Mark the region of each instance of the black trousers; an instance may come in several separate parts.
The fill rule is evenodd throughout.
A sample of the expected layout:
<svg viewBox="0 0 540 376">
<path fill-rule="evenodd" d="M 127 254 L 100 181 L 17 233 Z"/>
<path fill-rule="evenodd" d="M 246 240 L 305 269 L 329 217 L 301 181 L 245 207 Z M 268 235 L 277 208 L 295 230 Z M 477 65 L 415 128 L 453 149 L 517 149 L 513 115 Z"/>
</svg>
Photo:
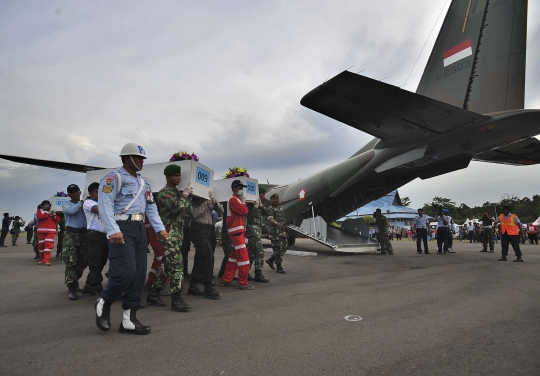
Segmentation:
<svg viewBox="0 0 540 376">
<path fill-rule="evenodd" d="M 476 239 L 475 236 L 474 231 L 470 231 L 468 232 L 470 243 L 472 243 L 474 239 L 475 244 L 476 243 Z"/>
<path fill-rule="evenodd" d="M 536 245 L 537 243 L 538 245 L 538 234 L 536 233 L 532 234 L 528 234 L 528 237 L 531 243 L 532 245 L 534 241 Z"/>
<path fill-rule="evenodd" d="M 110 303 L 120 300 L 122 301 L 122 308 L 125 310 L 139 306 L 146 278 L 147 258 L 147 248 L 146 233 L 143 221 L 116 221 L 123 235 L 125 244 L 113 244 L 109 242 L 109 278 L 108 283 L 101 295 L 105 302 Z"/>
<path fill-rule="evenodd" d="M 429 253 L 428 246 L 428 232 L 426 228 L 417 228 L 416 230 L 417 240 L 416 238 L 417 244 L 417 251 L 418 253 L 422 253 L 421 244 L 423 240 L 424 245 L 425 253 Z"/>
<path fill-rule="evenodd" d="M 448 227 L 438 227 L 437 230 L 437 240 L 438 252 L 442 251 L 447 252 L 449 247 L 449 241 L 448 234 L 449 230 Z M 442 249 L 443 245 L 444 243 L 444 249 L 443 247 Z"/>
<path fill-rule="evenodd" d="M 101 292 L 103 290 L 102 285 L 103 278 L 102 273 L 103 269 L 106 264 L 109 251 L 109 242 L 107 239 L 106 234 L 101 232 L 88 230 L 87 234 L 88 250 L 88 262 L 89 272 L 87 276 L 86 283 L 87 286 L 93 289 L 97 292 Z"/>
<path fill-rule="evenodd" d="M 214 258 L 214 253 L 216 244 L 215 229 L 214 225 L 209 225 L 199 224 L 193 221 L 191 225 L 190 237 L 196 248 L 191 276 L 190 278 L 201 282 L 210 281 L 213 279 Z"/>
<path fill-rule="evenodd" d="M 0 240 L 0 245 L 4 245 L 5 238 L 6 238 L 9 231 L 9 229 L 6 229 L 1 231 Z"/>
<path fill-rule="evenodd" d="M 183 239 L 181 248 L 181 252 L 183 260 L 183 275 L 186 276 L 189 274 L 188 263 L 188 255 L 190 250 L 191 244 L 190 231 L 190 227 L 184 227 L 183 230 Z"/>
<path fill-rule="evenodd" d="M 33 230 L 31 229 L 27 231 L 27 243 L 31 243 L 33 235 Z"/>
<path fill-rule="evenodd" d="M 65 232 L 65 228 L 63 229 L 61 228 L 58 233 L 57 248 L 57 253 L 58 255 L 62 253 L 63 247 L 64 236 Z"/>
<path fill-rule="evenodd" d="M 501 239 L 502 255 L 507 257 L 509 248 L 509 244 L 511 245 L 515 253 L 516 257 L 521 257 L 522 253 L 520 249 L 520 236 L 518 235 L 509 235 L 505 233 L 506 234 L 501 234 Z"/>
</svg>

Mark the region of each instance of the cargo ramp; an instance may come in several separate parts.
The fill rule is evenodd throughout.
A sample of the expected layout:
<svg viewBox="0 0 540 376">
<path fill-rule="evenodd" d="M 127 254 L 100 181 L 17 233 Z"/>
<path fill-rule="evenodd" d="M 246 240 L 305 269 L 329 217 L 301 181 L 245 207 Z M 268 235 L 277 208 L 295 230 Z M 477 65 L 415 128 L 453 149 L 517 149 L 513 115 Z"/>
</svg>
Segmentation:
<svg viewBox="0 0 540 376">
<path fill-rule="evenodd" d="M 335 251 L 350 253 L 359 253 L 376 252 L 380 247 L 378 242 L 370 239 L 369 237 L 362 234 L 368 234 L 369 228 L 366 222 L 361 218 L 352 220 L 348 220 L 346 225 L 339 228 L 327 225 L 325 221 L 320 217 L 312 217 L 314 218 L 304 219 L 301 226 L 292 225 L 288 225 L 288 233 L 296 237 L 308 238 Z"/>
</svg>

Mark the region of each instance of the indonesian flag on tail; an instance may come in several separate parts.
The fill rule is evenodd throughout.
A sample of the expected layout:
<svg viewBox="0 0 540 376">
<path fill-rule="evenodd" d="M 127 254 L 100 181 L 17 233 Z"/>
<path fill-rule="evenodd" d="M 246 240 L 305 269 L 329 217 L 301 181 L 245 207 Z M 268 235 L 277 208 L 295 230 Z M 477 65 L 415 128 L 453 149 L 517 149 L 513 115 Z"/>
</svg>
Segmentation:
<svg viewBox="0 0 540 376">
<path fill-rule="evenodd" d="M 469 39 L 447 50 L 443 54 L 443 62 L 445 67 L 460 60 L 464 58 L 472 55 L 471 41 Z"/>
</svg>

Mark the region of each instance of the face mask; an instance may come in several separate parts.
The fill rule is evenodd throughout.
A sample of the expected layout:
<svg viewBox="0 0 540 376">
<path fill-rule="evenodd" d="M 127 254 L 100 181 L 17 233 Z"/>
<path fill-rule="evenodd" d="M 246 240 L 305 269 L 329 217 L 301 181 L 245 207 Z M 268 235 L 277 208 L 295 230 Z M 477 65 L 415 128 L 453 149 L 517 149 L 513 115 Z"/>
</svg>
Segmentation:
<svg viewBox="0 0 540 376">
<path fill-rule="evenodd" d="M 43 210 L 48 211 L 50 207 L 49 205 L 43 205 L 42 208 Z"/>
<path fill-rule="evenodd" d="M 238 191 L 237 194 L 238 196 L 242 197 L 243 195 L 243 190 L 242 189 Z"/>
</svg>

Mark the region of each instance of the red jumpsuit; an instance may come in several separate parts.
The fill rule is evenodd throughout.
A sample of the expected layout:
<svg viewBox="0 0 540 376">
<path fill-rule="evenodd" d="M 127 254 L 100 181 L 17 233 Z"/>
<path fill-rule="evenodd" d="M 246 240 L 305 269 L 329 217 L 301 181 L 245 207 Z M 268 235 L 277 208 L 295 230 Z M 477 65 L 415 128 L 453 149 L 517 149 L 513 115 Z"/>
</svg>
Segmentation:
<svg viewBox="0 0 540 376">
<path fill-rule="evenodd" d="M 147 277 L 146 285 L 152 286 L 153 283 L 161 264 L 164 254 L 164 250 L 161 244 L 158 239 L 157 235 L 155 231 L 151 225 L 147 217 L 145 219 L 145 227 L 147 235 L 147 239 L 151 246 L 154 252 L 154 259 Z"/>
<path fill-rule="evenodd" d="M 226 225 L 229 237 L 234 247 L 230 254 L 222 280 L 230 283 L 233 279 L 238 269 L 238 282 L 244 286 L 248 285 L 248 273 L 250 268 L 248 252 L 245 243 L 244 217 L 248 214 L 249 209 L 240 199 L 239 195 L 233 194 L 229 200 L 227 207 Z"/>
<path fill-rule="evenodd" d="M 50 265 L 50 255 L 53 248 L 54 250 L 54 239 L 56 232 L 56 224 L 61 222 L 61 218 L 56 214 L 51 216 L 49 212 L 41 209 L 39 209 L 36 214 L 38 221 L 38 227 L 37 231 L 38 241 L 39 259 L 38 264 Z"/>
</svg>

